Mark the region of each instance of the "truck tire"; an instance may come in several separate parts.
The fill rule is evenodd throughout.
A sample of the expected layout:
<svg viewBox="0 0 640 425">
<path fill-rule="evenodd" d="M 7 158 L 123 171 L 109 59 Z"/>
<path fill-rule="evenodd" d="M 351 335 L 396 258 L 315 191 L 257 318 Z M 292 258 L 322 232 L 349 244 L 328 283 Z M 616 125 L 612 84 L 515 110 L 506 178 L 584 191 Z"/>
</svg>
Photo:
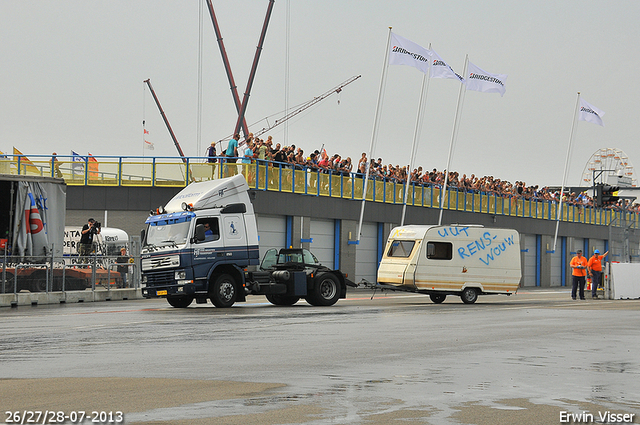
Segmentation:
<svg viewBox="0 0 640 425">
<path fill-rule="evenodd" d="M 431 294 L 429 295 L 432 302 L 438 304 L 442 303 L 446 299 L 446 295 L 444 294 Z"/>
<path fill-rule="evenodd" d="M 278 306 L 290 306 L 294 304 L 299 301 L 300 297 L 295 296 L 279 295 L 275 295 L 271 294 L 266 296 L 267 300 L 271 303 Z"/>
<path fill-rule="evenodd" d="M 462 291 L 461 296 L 462 301 L 466 304 L 471 304 L 475 303 L 478 297 L 478 289 L 476 288 L 467 287 Z"/>
<path fill-rule="evenodd" d="M 190 296 L 186 296 L 171 297 L 167 297 L 167 301 L 172 307 L 177 308 L 187 308 L 192 302 L 194 298 Z"/>
<path fill-rule="evenodd" d="M 314 306 L 330 306 L 336 303 L 340 296 L 340 285 L 337 278 L 331 273 L 323 273 L 316 277 L 313 287 L 308 296 L 305 298 L 308 303 Z"/>
<path fill-rule="evenodd" d="M 210 298 L 214 305 L 219 308 L 229 308 L 234 304 L 237 296 L 237 290 L 235 280 L 228 274 L 223 274 L 218 276 L 209 292 Z"/>
</svg>

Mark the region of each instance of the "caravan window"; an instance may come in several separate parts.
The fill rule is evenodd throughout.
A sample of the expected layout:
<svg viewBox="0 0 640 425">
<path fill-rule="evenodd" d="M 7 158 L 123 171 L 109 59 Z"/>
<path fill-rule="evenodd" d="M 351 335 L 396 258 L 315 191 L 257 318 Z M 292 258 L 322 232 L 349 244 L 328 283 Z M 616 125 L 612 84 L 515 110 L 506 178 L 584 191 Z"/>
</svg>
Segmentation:
<svg viewBox="0 0 640 425">
<path fill-rule="evenodd" d="M 391 244 L 389 251 L 387 255 L 389 257 L 400 257 L 405 258 L 409 257 L 415 244 L 415 241 L 401 240 L 394 240 Z"/>
<path fill-rule="evenodd" d="M 452 243 L 448 242 L 428 242 L 427 247 L 427 259 L 444 260 L 451 260 L 453 251 L 452 247 Z"/>
</svg>

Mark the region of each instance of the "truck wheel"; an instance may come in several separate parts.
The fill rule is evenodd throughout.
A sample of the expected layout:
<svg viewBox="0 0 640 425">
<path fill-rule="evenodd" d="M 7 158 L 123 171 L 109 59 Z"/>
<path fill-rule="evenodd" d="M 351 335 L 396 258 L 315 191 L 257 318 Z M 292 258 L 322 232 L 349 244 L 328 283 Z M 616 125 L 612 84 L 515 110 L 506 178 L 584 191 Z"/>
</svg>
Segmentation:
<svg viewBox="0 0 640 425">
<path fill-rule="evenodd" d="M 175 308 L 185 308 L 189 306 L 192 302 L 194 298 L 190 296 L 180 296 L 176 297 L 167 297 L 167 300 L 170 305 Z"/>
<path fill-rule="evenodd" d="M 271 295 L 266 295 L 267 300 L 271 303 L 278 306 L 290 306 L 294 304 L 299 301 L 300 297 L 294 296 L 279 295 L 275 295 L 269 294 Z"/>
<path fill-rule="evenodd" d="M 340 287 L 337 279 L 332 273 L 323 273 L 315 278 L 315 284 L 306 299 L 308 303 L 314 306 L 330 306 L 336 303 L 340 296 Z"/>
<path fill-rule="evenodd" d="M 429 295 L 432 302 L 438 304 L 442 303 L 446 299 L 446 295 L 442 294 L 431 294 Z"/>
<path fill-rule="evenodd" d="M 471 304 L 475 303 L 478 297 L 478 291 L 476 288 L 472 288 L 468 287 L 463 290 L 461 296 L 462 301 L 466 304 Z"/>
<path fill-rule="evenodd" d="M 210 298 L 214 305 L 219 308 L 229 308 L 235 303 L 237 292 L 234 279 L 228 274 L 222 274 L 217 278 L 209 292 Z"/>
</svg>

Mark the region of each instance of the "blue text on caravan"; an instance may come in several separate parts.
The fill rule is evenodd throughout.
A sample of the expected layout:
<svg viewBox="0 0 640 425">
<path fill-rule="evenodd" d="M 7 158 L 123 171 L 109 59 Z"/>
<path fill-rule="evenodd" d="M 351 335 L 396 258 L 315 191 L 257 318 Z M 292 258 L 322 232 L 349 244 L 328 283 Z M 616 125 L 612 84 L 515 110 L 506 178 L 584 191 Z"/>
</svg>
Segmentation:
<svg viewBox="0 0 640 425">
<path fill-rule="evenodd" d="M 488 265 L 514 244 L 513 236 L 506 237 L 503 241 L 496 241 L 498 235 L 493 235 L 488 231 L 483 233 L 482 237 L 462 247 L 459 247 L 457 251 L 461 258 L 472 258 L 477 255 L 478 260 L 487 265 Z M 437 231 L 441 237 L 452 236 L 458 236 L 462 233 L 468 236 L 467 228 L 458 228 L 450 227 Z"/>
</svg>

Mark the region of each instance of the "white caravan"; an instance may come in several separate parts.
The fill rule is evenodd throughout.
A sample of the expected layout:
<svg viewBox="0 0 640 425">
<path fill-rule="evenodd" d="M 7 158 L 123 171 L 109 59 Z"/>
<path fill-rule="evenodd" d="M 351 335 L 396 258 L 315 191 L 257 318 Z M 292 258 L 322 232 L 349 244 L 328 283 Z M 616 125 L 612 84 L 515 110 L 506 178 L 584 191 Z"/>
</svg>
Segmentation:
<svg viewBox="0 0 640 425">
<path fill-rule="evenodd" d="M 377 278 L 378 285 L 383 288 L 428 294 L 434 303 L 442 303 L 448 295 L 459 295 L 464 303 L 471 304 L 477 300 L 478 295 L 487 294 L 503 294 L 510 295 L 517 291 L 521 278 L 520 245 L 519 235 L 516 230 L 508 229 L 486 228 L 479 225 L 455 225 L 445 226 L 412 225 L 394 228 L 390 233 L 378 271 Z"/>
</svg>

